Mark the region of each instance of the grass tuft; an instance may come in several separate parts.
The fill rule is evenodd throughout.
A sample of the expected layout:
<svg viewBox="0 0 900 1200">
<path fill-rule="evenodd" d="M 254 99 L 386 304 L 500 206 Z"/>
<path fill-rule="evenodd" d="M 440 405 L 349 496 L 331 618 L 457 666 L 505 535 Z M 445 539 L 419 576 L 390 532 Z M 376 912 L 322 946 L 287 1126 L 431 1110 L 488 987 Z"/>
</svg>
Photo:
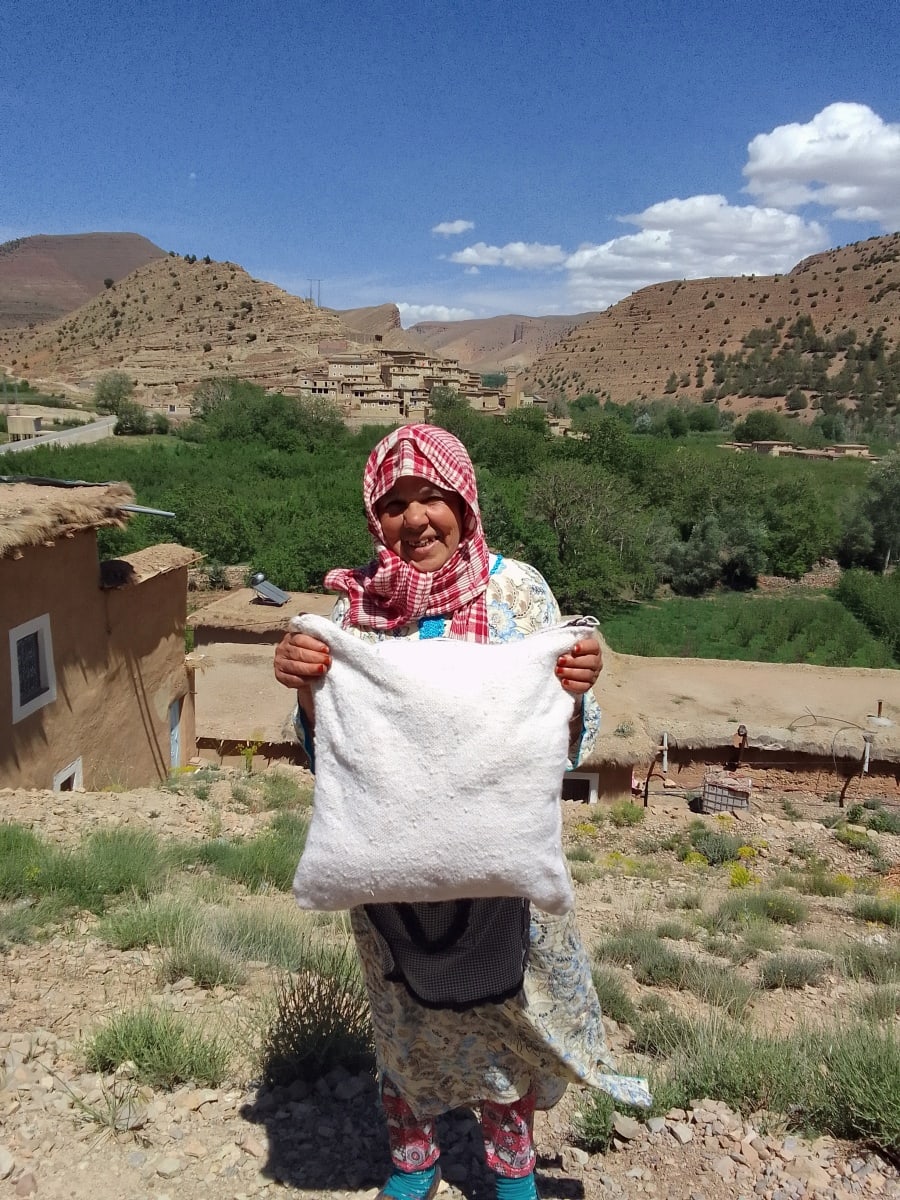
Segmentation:
<svg viewBox="0 0 900 1200">
<path fill-rule="evenodd" d="M 221 986 L 235 988 L 245 981 L 246 973 L 235 957 L 204 940 L 202 934 L 194 932 L 176 940 L 164 953 L 160 969 L 160 977 L 163 982 L 173 983 L 183 978 L 190 978 L 198 987 L 208 990 Z"/>
<path fill-rule="evenodd" d="M 900 988 L 887 986 L 874 989 L 871 994 L 863 999 L 859 1006 L 860 1014 L 867 1020 L 878 1022 L 891 1020 L 900 1014 Z"/>
<path fill-rule="evenodd" d="M 827 970 L 827 963 L 821 959 L 792 953 L 785 953 L 772 956 L 760 967 L 759 976 L 760 985 L 767 990 L 782 989 L 797 990 L 807 986 L 815 986 L 822 982 Z"/>
<path fill-rule="evenodd" d="M 720 929 L 764 918 L 777 924 L 788 925 L 799 925 L 807 921 L 808 911 L 805 905 L 797 898 L 775 891 L 741 891 L 727 897 L 720 906 L 715 917 L 715 922 Z"/>
<path fill-rule="evenodd" d="M 623 800 L 612 806 L 609 810 L 609 818 L 613 825 L 620 828 L 627 827 L 633 827 L 643 822 L 647 811 L 627 800 Z"/>
<path fill-rule="evenodd" d="M 196 858 L 226 876 L 256 891 L 271 889 L 286 891 L 290 888 L 305 841 L 307 826 L 306 818 L 295 813 L 279 812 L 270 826 L 248 841 L 238 838 L 213 840 L 202 843 L 194 854 Z"/>
<path fill-rule="evenodd" d="M 607 967 L 595 966 L 592 971 L 593 982 L 599 999 L 603 1015 L 623 1024 L 634 1025 L 636 1018 L 636 1008 L 617 973 Z"/>
<path fill-rule="evenodd" d="M 887 984 L 900 982 L 900 944 L 896 943 L 887 945 L 865 942 L 856 942 L 847 947 L 844 952 L 844 963 L 846 972 L 851 978 L 864 979 L 876 984 Z"/>
<path fill-rule="evenodd" d="M 900 899 L 889 897 L 871 897 L 859 897 L 854 907 L 853 915 L 863 921 L 881 924 L 900 930 Z"/>
<path fill-rule="evenodd" d="M 113 1072 L 125 1062 L 133 1062 L 137 1079 L 152 1086 L 170 1088 L 186 1083 L 216 1087 L 226 1078 L 230 1054 L 224 1037 L 202 1033 L 173 1011 L 145 1007 L 118 1013 L 90 1036 L 85 1047 L 85 1061 L 88 1069 L 105 1073 Z"/>
</svg>

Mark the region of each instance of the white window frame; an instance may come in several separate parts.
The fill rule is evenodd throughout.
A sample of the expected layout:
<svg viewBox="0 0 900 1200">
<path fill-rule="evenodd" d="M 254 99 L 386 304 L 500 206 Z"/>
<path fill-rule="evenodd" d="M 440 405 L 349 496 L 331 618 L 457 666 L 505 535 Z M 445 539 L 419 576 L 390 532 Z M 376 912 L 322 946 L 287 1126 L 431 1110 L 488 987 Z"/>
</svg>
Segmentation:
<svg viewBox="0 0 900 1200">
<path fill-rule="evenodd" d="M 81 756 L 54 774 L 52 788 L 53 792 L 76 791 L 83 789 L 83 762 Z M 63 784 L 70 780 L 72 781 L 72 788 L 63 789 Z"/>
<path fill-rule="evenodd" d="M 16 724 L 57 699 L 57 690 L 49 612 L 13 628 L 9 632 L 10 670 L 12 690 L 12 723 Z M 22 639 L 36 633 L 38 637 L 39 658 L 41 678 L 45 690 L 28 702 L 22 703 L 18 663 L 18 644 Z"/>
</svg>

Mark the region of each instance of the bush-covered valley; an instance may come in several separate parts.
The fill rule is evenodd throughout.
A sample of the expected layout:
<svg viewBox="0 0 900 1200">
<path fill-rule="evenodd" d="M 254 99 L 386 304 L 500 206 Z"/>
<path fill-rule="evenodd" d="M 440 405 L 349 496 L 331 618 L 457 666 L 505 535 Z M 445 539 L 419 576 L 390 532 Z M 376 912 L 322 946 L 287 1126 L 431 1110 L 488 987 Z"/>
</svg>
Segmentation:
<svg viewBox="0 0 900 1200">
<path fill-rule="evenodd" d="M 796 579 L 826 556 L 856 570 L 837 596 L 874 637 L 875 650 L 862 648 L 858 623 L 848 624 L 842 661 L 884 665 L 896 660 L 894 609 L 897 576 L 876 576 L 900 553 L 900 453 L 887 454 L 877 466 L 858 461 L 816 462 L 740 455 L 721 449 L 710 431 L 674 437 L 670 428 L 638 433 L 627 406 L 585 407 L 579 417 L 580 438 L 552 438 L 542 411 L 526 408 L 499 419 L 476 414 L 451 394 L 437 397 L 435 420 L 462 436 L 477 466 L 486 530 L 493 547 L 531 562 L 544 573 L 565 609 L 607 616 L 669 590 L 683 596 L 752 591 L 761 573 Z M 196 418 L 172 436 L 58 450 L 45 447 L 16 457 L 16 473 L 72 479 L 128 479 L 142 504 L 174 512 L 174 519 L 142 516 L 101 536 L 104 556 L 127 553 L 157 541 L 177 541 L 202 551 L 210 564 L 247 563 L 287 589 L 319 590 L 324 572 L 335 565 L 366 561 L 371 551 L 359 494 L 364 458 L 385 429 L 349 432 L 327 404 L 266 393 L 248 384 L 237 383 L 198 396 Z M 835 661 L 815 658 L 815 647 L 796 651 L 804 661 Z"/>
</svg>

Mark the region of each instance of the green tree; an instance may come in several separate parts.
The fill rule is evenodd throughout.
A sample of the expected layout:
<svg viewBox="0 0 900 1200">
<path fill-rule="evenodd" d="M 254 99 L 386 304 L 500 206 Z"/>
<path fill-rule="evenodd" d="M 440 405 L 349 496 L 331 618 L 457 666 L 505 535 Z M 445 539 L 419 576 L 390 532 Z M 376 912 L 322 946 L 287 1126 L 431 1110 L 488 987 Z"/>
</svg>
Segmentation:
<svg viewBox="0 0 900 1200">
<path fill-rule="evenodd" d="M 122 405 L 129 402 L 134 390 L 134 383 L 128 374 L 118 371 L 111 371 L 101 376 L 96 383 L 94 393 L 94 401 L 96 408 L 100 411 L 118 415 Z"/>
<path fill-rule="evenodd" d="M 883 570 L 887 571 L 893 561 L 900 553 L 900 452 L 892 452 L 873 468 L 865 491 L 864 510 L 871 524 L 874 540 L 874 550 L 879 556 Z"/>
<path fill-rule="evenodd" d="M 686 436 L 689 429 L 689 424 L 688 419 L 684 411 L 680 408 L 676 407 L 672 407 L 667 411 L 665 419 L 665 426 L 671 437 L 678 438 Z"/>
<path fill-rule="evenodd" d="M 673 590 L 678 594 L 698 595 L 716 585 L 722 577 L 725 538 L 715 515 L 709 515 L 694 526 L 687 541 L 678 541 L 671 546 L 668 555 L 668 572 Z"/>
<path fill-rule="evenodd" d="M 114 430 L 115 434 L 122 436 L 143 435 L 151 432 L 151 417 L 147 410 L 139 404 L 128 400 L 122 400 L 115 411 L 117 418 Z"/>
<path fill-rule="evenodd" d="M 739 442 L 772 441 L 784 439 L 782 420 L 777 413 L 762 409 L 753 409 L 746 417 L 733 428 L 734 440 Z"/>
</svg>

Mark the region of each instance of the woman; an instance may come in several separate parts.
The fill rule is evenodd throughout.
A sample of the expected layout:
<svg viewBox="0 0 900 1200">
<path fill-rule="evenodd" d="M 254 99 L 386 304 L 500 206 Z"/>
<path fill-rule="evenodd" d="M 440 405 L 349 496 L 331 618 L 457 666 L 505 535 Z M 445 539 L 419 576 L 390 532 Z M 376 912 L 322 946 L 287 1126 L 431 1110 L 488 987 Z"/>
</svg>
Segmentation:
<svg viewBox="0 0 900 1200">
<path fill-rule="evenodd" d="M 434 1117 L 459 1105 L 480 1109 L 488 1166 L 495 1175 L 498 1200 L 535 1200 L 533 1113 L 557 1104 L 570 1081 L 594 1084 L 630 1100 L 629 1082 L 610 1077 L 599 1006 L 573 913 L 556 917 L 529 908 L 528 901 L 510 898 L 438 904 L 370 905 L 352 910 L 351 918 L 373 1014 L 377 1057 L 394 1171 L 379 1195 L 386 1200 L 418 1200 L 435 1195 L 440 1179 Z M 426 425 L 408 425 L 389 434 L 372 452 L 363 475 L 365 509 L 378 556 L 368 567 L 330 571 L 325 586 L 340 592 L 332 619 L 364 639 L 450 637 L 489 643 L 519 638 L 560 621 L 559 609 L 545 581 L 532 567 L 489 553 L 482 528 L 473 466 L 462 443 L 447 431 Z M 589 635 L 557 662 L 556 676 L 573 698 L 569 753 L 574 766 L 590 748 L 599 728 L 600 713 L 591 692 L 602 667 L 600 643 Z M 288 635 L 276 650 L 275 673 L 281 683 L 298 691 L 297 728 L 311 751 L 315 715 L 310 683 L 330 668 L 329 647 L 307 635 Z"/>
</svg>

